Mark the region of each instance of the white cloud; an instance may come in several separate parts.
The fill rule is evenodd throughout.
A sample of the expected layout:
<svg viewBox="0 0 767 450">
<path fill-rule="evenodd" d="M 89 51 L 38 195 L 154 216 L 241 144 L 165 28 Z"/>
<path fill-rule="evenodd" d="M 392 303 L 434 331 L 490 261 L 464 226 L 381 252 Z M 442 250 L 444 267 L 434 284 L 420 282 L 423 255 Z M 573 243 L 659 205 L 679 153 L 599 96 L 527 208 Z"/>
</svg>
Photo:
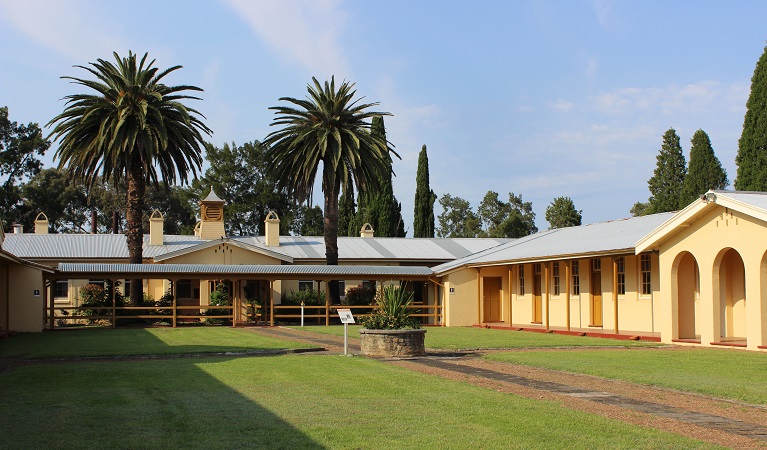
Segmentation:
<svg viewBox="0 0 767 450">
<path fill-rule="evenodd" d="M 675 85 L 663 87 L 638 88 L 634 87 L 622 88 L 599 94 L 591 98 L 592 107 L 595 111 L 609 115 L 644 113 L 648 112 L 671 116 L 692 113 L 696 114 L 725 111 L 730 112 L 740 111 L 748 94 L 749 85 L 744 82 L 725 83 L 718 81 L 705 80 L 681 86 Z"/>
<path fill-rule="evenodd" d="M 113 23 L 98 14 L 98 8 L 96 4 L 85 5 L 81 2 L 70 0 L 47 1 L 43 0 L 0 0 L 0 17 L 27 36 L 42 45 L 79 62 L 92 61 L 97 57 L 107 58 L 115 49 L 126 48 L 116 31 Z M 89 10 L 88 17 L 77 11 Z"/>
<path fill-rule="evenodd" d="M 560 99 L 553 102 L 549 102 L 548 106 L 552 109 L 559 112 L 568 112 L 572 110 L 575 106 L 573 103 Z"/>
<path fill-rule="evenodd" d="M 594 0 L 592 3 L 592 7 L 596 16 L 597 20 L 601 26 L 606 27 L 610 25 L 610 20 L 614 2 L 611 0 Z"/>
<path fill-rule="evenodd" d="M 340 0 L 319 0 L 313 1 L 285 0 L 275 1 L 227 0 L 229 4 L 265 43 L 286 60 L 305 67 L 321 80 L 334 75 L 342 79 L 350 79 L 349 67 L 344 57 L 340 38 L 346 19 L 346 13 L 340 9 Z"/>
</svg>

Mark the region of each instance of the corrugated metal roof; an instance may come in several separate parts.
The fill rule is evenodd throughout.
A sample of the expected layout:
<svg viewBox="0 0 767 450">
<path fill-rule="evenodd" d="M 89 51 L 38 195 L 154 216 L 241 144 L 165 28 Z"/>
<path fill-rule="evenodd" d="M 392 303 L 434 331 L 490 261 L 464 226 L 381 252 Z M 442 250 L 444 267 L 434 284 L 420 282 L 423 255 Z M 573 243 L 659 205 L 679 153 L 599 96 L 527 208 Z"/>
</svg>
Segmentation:
<svg viewBox="0 0 767 450">
<path fill-rule="evenodd" d="M 433 268 L 435 274 L 442 274 L 463 266 L 470 265 L 491 264 L 497 262 L 533 260 L 574 255 L 596 254 L 627 250 L 631 250 L 638 240 L 672 217 L 675 213 L 658 214 L 626 219 L 603 222 L 588 225 L 543 231 L 494 248 L 477 253 L 470 256 L 442 264 Z"/>
<path fill-rule="evenodd" d="M 740 191 L 722 190 L 714 190 L 713 192 L 718 196 L 729 198 L 735 201 L 744 203 L 767 212 L 767 192 Z"/>
<path fill-rule="evenodd" d="M 380 238 L 338 237 L 339 259 L 386 260 L 409 260 L 448 261 L 512 241 L 512 239 L 468 238 L 455 239 L 451 238 Z M 298 260 L 303 259 L 325 259 L 325 246 L 323 237 L 289 236 L 280 236 L 280 247 L 268 247 L 282 252 Z M 263 243 L 263 237 L 252 238 Z"/>
<path fill-rule="evenodd" d="M 339 260 L 400 260 L 445 262 L 511 241 L 506 239 L 377 238 L 338 237 Z M 118 234 L 7 234 L 3 248 L 18 257 L 36 259 L 125 259 L 129 258 L 125 236 Z M 321 260 L 325 258 L 325 246 L 323 237 L 281 236 L 279 247 L 266 246 L 263 237 L 230 237 L 229 240 L 251 247 L 253 251 L 261 252 L 288 261 L 292 258 L 297 262 L 308 259 Z M 196 251 L 205 247 L 214 241 L 204 241 L 195 236 L 181 235 L 164 235 L 163 245 L 149 245 L 149 236 L 145 235 L 143 257 L 161 260 L 171 256 Z"/>
<path fill-rule="evenodd" d="M 432 273 L 430 268 L 423 266 L 346 266 L 308 265 L 216 265 L 194 264 L 110 264 L 88 263 L 61 263 L 58 269 L 63 275 L 75 273 L 107 274 L 144 274 L 153 275 L 176 274 L 219 274 L 223 275 L 234 274 L 246 275 L 301 276 L 338 276 L 403 277 L 429 277 Z"/>
</svg>

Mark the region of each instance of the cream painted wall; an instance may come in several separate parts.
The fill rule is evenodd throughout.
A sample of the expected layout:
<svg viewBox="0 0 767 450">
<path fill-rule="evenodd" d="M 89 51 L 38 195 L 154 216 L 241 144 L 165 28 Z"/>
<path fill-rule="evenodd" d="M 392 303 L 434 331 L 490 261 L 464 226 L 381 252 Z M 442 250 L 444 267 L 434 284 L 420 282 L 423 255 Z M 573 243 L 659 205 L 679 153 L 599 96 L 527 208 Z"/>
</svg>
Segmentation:
<svg viewBox="0 0 767 450">
<path fill-rule="evenodd" d="M 44 316 L 43 283 L 42 272 L 33 268 L 19 264 L 9 264 L 9 288 L 10 330 L 25 332 L 40 332 L 43 328 Z M 33 295 L 36 289 L 40 295 Z"/>
<path fill-rule="evenodd" d="M 678 336 L 677 303 L 678 284 L 677 279 L 678 260 L 682 252 L 688 251 L 698 263 L 700 276 L 699 318 L 695 326 L 701 337 L 701 345 L 710 345 L 728 334 L 722 315 L 723 304 L 720 277 L 722 263 L 732 262 L 733 254 L 727 255 L 727 249 L 734 249 L 743 261 L 745 273 L 730 272 L 731 280 L 745 275 L 745 307 L 736 304 L 733 317 L 738 325 L 731 333 L 738 333 L 747 339 L 747 348 L 755 349 L 766 344 L 765 327 L 766 316 L 765 299 L 765 242 L 754 237 L 764 235 L 767 223 L 739 212 L 716 206 L 713 210 L 703 215 L 687 227 L 683 228 L 659 245 L 661 273 L 666 274 L 661 280 L 660 293 L 662 312 L 659 316 L 663 342 L 670 342 Z M 736 285 L 733 293 L 736 297 L 743 295 Z"/>
<path fill-rule="evenodd" d="M 477 271 L 474 269 L 463 269 L 443 277 L 443 283 L 445 287 L 443 294 L 443 299 L 445 323 L 446 326 L 471 326 L 477 323 L 478 314 L 477 305 Z"/>
</svg>

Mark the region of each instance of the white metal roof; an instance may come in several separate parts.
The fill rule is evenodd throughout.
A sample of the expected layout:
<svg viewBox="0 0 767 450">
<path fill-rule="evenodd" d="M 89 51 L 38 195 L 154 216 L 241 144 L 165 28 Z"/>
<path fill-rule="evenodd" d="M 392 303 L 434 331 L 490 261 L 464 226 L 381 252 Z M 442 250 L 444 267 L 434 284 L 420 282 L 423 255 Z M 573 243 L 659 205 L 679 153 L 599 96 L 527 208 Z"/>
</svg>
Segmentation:
<svg viewBox="0 0 767 450">
<path fill-rule="evenodd" d="M 633 250 L 635 244 L 638 240 L 674 215 L 673 212 L 597 223 L 588 225 L 543 231 L 494 248 L 489 249 L 464 258 L 445 263 L 433 268 L 436 274 L 444 274 L 460 267 L 519 261 L 531 261 L 591 254 L 603 254 Z"/>
<path fill-rule="evenodd" d="M 510 240 L 504 239 L 376 238 L 338 237 L 340 260 L 398 261 L 418 261 L 443 262 L 467 256 L 477 251 L 497 246 Z M 119 234 L 7 234 L 2 247 L 17 257 L 32 259 L 72 260 L 83 259 L 125 259 L 129 257 L 125 235 Z M 280 236 L 280 246 L 272 247 L 266 246 L 263 237 L 228 237 L 231 242 L 238 243 L 240 247 L 269 255 L 285 261 L 325 260 L 325 246 L 323 237 Z M 149 245 L 149 236 L 145 235 L 143 257 L 153 259 L 162 260 L 175 255 L 196 251 L 219 241 L 202 240 L 198 237 L 187 235 L 164 235 L 162 245 Z"/>
</svg>

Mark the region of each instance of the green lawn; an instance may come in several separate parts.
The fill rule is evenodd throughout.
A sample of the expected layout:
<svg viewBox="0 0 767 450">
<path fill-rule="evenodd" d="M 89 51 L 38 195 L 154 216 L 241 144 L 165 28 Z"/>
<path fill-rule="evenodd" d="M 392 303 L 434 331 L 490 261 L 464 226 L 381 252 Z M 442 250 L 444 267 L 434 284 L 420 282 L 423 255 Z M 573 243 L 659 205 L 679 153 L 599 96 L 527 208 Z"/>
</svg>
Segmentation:
<svg viewBox="0 0 767 450">
<path fill-rule="evenodd" d="M 90 329 L 21 334 L 8 339 L 0 341 L 0 357 L 23 357 L 28 358 L 84 356 L 121 356 L 155 354 L 171 354 L 245 351 L 302 348 L 309 347 L 304 344 L 265 337 L 244 329 L 235 329 L 228 327 L 197 327 L 191 328 Z"/>
<path fill-rule="evenodd" d="M 535 348 L 595 346 L 638 347 L 657 346 L 658 344 L 644 342 L 564 335 L 479 328 L 475 327 L 426 327 L 425 345 L 429 348 L 450 350 L 469 349 L 526 348 Z M 344 326 L 307 326 L 303 327 L 293 326 L 292 329 L 343 336 Z M 350 325 L 349 330 L 349 337 L 359 338 L 360 325 Z"/>
<path fill-rule="evenodd" d="M 738 400 L 754 404 L 767 404 L 767 384 L 764 379 L 767 374 L 767 354 L 763 353 L 704 348 L 683 348 L 669 349 L 657 348 L 653 349 L 608 350 L 582 349 L 514 352 L 490 354 L 485 357 L 493 360 L 586 374 L 710 395 L 717 397 Z"/>
<path fill-rule="evenodd" d="M 306 355 L 290 355 L 252 358 L 212 358 L 21 365 L 0 374 L 0 435 L 5 448 L 350 448 L 382 449 L 421 448 L 714 448 L 706 444 L 679 436 L 562 408 L 555 403 L 521 398 L 455 381 L 441 379 L 361 357 Z"/>
</svg>

